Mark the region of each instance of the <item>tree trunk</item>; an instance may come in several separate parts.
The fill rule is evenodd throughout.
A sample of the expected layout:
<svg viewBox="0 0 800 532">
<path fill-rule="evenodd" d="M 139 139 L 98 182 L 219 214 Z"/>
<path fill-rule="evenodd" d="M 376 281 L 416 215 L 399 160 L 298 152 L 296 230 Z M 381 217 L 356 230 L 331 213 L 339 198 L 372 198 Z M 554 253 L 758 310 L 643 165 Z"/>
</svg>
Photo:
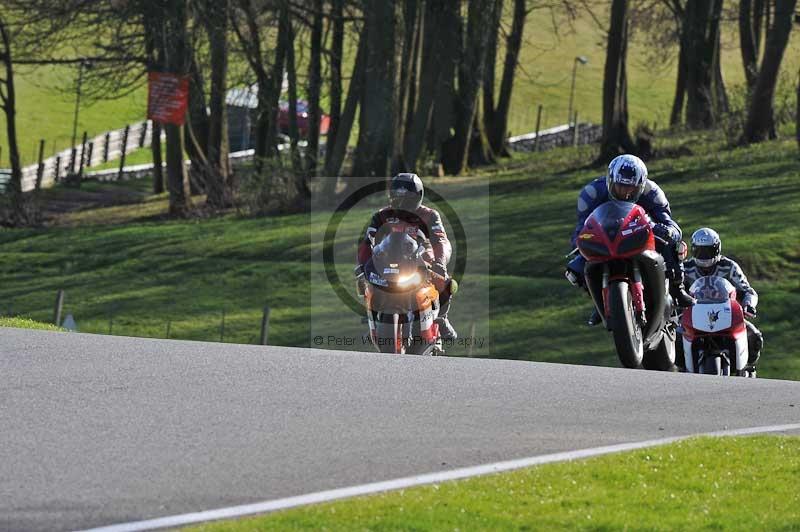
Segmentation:
<svg viewBox="0 0 800 532">
<path fill-rule="evenodd" d="M 336 133 L 336 138 L 333 146 L 330 150 L 330 157 L 326 164 L 325 175 L 334 178 L 340 176 L 352 127 L 365 82 L 367 38 L 362 31 L 354 65 L 344 109 Z M 337 179 L 331 179 L 326 181 L 325 197 L 332 197 L 335 191 Z"/>
<path fill-rule="evenodd" d="M 364 30 L 367 40 L 365 82 L 361 103 L 358 144 L 356 150 L 353 173 L 358 176 L 387 176 L 389 172 L 390 158 L 394 151 L 393 146 L 396 111 L 396 71 L 395 50 L 396 16 L 394 3 L 383 0 L 363 0 L 365 22 Z"/>
<path fill-rule="evenodd" d="M 613 0 L 611 11 L 611 22 L 608 37 L 607 52 L 604 72 L 603 95 L 603 128 L 602 132 L 600 162 L 606 163 L 614 157 L 622 153 L 635 153 L 636 149 L 630 134 L 628 124 L 626 59 L 628 35 L 628 5 L 627 0 Z"/>
<path fill-rule="evenodd" d="M 721 50 L 721 41 L 720 32 L 717 31 L 716 47 L 714 57 L 714 79 L 713 83 L 714 91 L 714 109 L 716 116 L 728 113 L 730 108 L 722 71 Z"/>
<path fill-rule="evenodd" d="M 676 126 L 682 123 L 686 90 L 686 82 L 688 65 L 687 56 L 687 49 L 685 31 L 686 26 L 684 24 L 681 34 L 678 68 L 677 72 L 676 87 L 670 118 L 670 126 Z"/>
<path fill-rule="evenodd" d="M 344 27 L 343 8 L 344 0 L 332 0 L 332 4 L 330 17 L 332 22 L 333 30 L 330 57 L 330 71 L 329 92 L 330 108 L 329 112 L 330 122 L 326 142 L 325 165 L 324 175 L 331 177 L 337 177 L 329 172 L 330 163 L 340 126 L 341 116 L 342 84 L 342 69 L 344 34 Z M 325 181 L 326 186 L 331 180 L 335 191 L 336 179 Z M 326 189 L 325 197 L 329 197 L 334 192 Z"/>
<path fill-rule="evenodd" d="M 5 21 L 0 14 L 0 36 L 3 46 L 0 50 L 0 61 L 2 61 L 5 72 L 4 79 L 0 80 L 0 106 L 3 110 L 6 118 L 6 129 L 8 140 L 9 159 L 11 166 L 11 175 L 7 193 L 10 199 L 11 209 L 8 219 L 3 221 L 14 227 L 28 224 L 22 189 L 22 172 L 19 154 L 16 125 L 16 99 L 11 44 Z"/>
<path fill-rule="evenodd" d="M 782 60 L 792 27 L 794 12 L 798 0 L 776 0 L 773 18 L 774 22 L 768 34 L 763 59 L 750 102 L 747 118 L 742 138 L 743 143 L 759 142 L 767 139 L 774 130 L 774 111 L 773 107 L 775 88 Z"/>
<path fill-rule="evenodd" d="M 194 195 L 203 193 L 207 191 L 207 162 L 209 131 L 210 125 L 202 73 L 192 50 L 189 50 L 190 57 L 189 64 L 189 98 L 188 119 L 184 127 L 184 147 L 192 164 L 189 170 L 190 192 Z"/>
<path fill-rule="evenodd" d="M 492 16 L 493 0 L 470 0 L 468 12 L 467 29 L 464 52 L 459 68 L 459 83 L 455 117 L 453 124 L 455 132 L 454 140 L 449 147 L 450 154 L 443 158 L 443 164 L 447 160 L 451 165 L 446 166 L 445 170 L 449 173 L 455 175 L 460 174 L 468 165 L 469 145 L 472 140 L 472 134 L 479 90 L 482 84 L 486 64 L 485 51 L 489 38 L 489 34 L 492 30 L 486 22 Z"/>
<path fill-rule="evenodd" d="M 438 90 L 443 87 L 448 88 L 447 95 L 448 107 L 452 106 L 452 85 L 455 68 L 455 61 L 458 55 L 458 32 L 453 29 L 455 20 L 460 17 L 457 0 L 440 1 L 426 1 L 422 60 L 416 109 L 406 133 L 404 144 L 404 152 L 408 166 L 414 170 L 424 147 L 431 120 L 434 104 Z"/>
<path fill-rule="evenodd" d="M 508 129 L 508 120 L 514 79 L 520 51 L 522 46 L 523 33 L 527 15 L 526 0 L 514 0 L 514 11 L 511 31 L 507 38 L 505 59 L 502 80 L 494 119 L 492 123 L 493 129 L 488 131 L 490 144 L 495 154 L 509 156 L 506 147 L 506 137 Z"/>
<path fill-rule="evenodd" d="M 286 69 L 288 85 L 288 131 L 290 139 L 290 154 L 293 178 L 298 179 L 302 174 L 302 163 L 299 148 L 299 129 L 297 119 L 297 84 L 294 45 L 294 31 L 291 19 L 291 12 L 287 4 L 282 8 L 281 21 L 282 28 L 281 33 L 285 35 L 286 57 Z M 294 191 L 291 191 L 291 195 L 294 196 Z"/>
<path fill-rule="evenodd" d="M 409 108 L 414 103 L 411 99 L 412 88 L 411 84 L 413 78 L 411 73 L 414 66 L 414 54 L 417 35 L 420 30 L 418 23 L 419 0 L 404 0 L 400 12 L 401 16 L 397 22 L 397 27 L 404 31 L 397 31 L 397 36 L 402 39 L 402 43 L 396 43 L 395 47 L 399 52 L 395 58 L 399 75 L 396 80 L 395 91 L 396 113 L 394 119 L 394 129 L 392 143 L 393 148 L 390 169 L 392 174 L 408 171 L 408 165 L 405 159 L 403 150 L 404 146 L 405 130 Z"/>
<path fill-rule="evenodd" d="M 753 10 L 753 4 L 752 0 L 740 0 L 739 9 L 739 25 L 740 47 L 745 75 L 748 88 L 752 90 L 756 80 L 758 72 L 758 44 L 756 40 L 755 30 L 753 22 L 755 13 Z"/>
<path fill-rule="evenodd" d="M 162 52 L 168 72 L 181 76 L 186 75 L 188 70 L 187 4 L 185 0 L 170 0 L 163 8 L 163 25 L 164 35 L 161 41 L 164 47 Z M 165 124 L 167 171 L 169 198 L 169 212 L 171 216 L 182 217 L 187 215 L 190 209 L 188 179 L 183 159 L 184 140 L 182 127 L 174 124 Z"/>
<path fill-rule="evenodd" d="M 228 41 L 227 41 L 230 0 L 208 0 L 205 11 L 205 22 L 209 40 L 211 68 L 211 84 L 209 102 L 210 111 L 208 145 L 208 160 L 207 205 L 219 209 L 229 207 L 232 203 L 232 193 L 230 185 L 229 150 L 226 106 L 228 58 Z"/>
<path fill-rule="evenodd" d="M 694 0 L 687 3 L 688 40 L 689 44 L 687 59 L 688 63 L 687 84 L 687 103 L 686 118 L 689 126 L 695 128 L 709 128 L 715 123 L 715 66 L 714 61 L 717 50 L 718 37 L 722 0 Z"/>
<path fill-rule="evenodd" d="M 308 178 L 315 177 L 317 173 L 319 147 L 321 114 L 320 109 L 320 99 L 322 79 L 321 68 L 322 37 L 323 29 L 323 0 L 314 0 L 313 8 L 314 12 L 313 23 L 311 35 L 311 52 L 309 68 L 307 92 L 308 98 L 308 138 L 305 159 L 305 173 Z"/>
<path fill-rule="evenodd" d="M 496 114 L 495 99 L 496 66 L 497 58 L 498 35 L 501 30 L 501 20 L 503 8 L 503 0 L 494 0 L 490 19 L 486 22 L 491 28 L 489 32 L 488 40 L 486 48 L 486 64 L 483 78 L 482 101 L 482 128 L 488 138 L 492 138 L 495 127 Z"/>
<path fill-rule="evenodd" d="M 162 128 L 160 123 L 153 121 L 152 124 L 152 130 L 151 149 L 153 164 L 153 185 L 152 189 L 154 194 L 159 194 L 164 192 L 164 179 L 162 166 L 161 137 Z"/>
</svg>

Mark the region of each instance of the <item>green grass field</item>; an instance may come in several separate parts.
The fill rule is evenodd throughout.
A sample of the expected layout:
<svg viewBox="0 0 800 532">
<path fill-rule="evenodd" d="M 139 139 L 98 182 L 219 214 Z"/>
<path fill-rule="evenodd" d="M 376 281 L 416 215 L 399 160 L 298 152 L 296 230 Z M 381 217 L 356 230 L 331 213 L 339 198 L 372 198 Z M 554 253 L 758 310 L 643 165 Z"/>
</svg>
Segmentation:
<svg viewBox="0 0 800 532">
<path fill-rule="evenodd" d="M 270 344 L 370 349 L 358 343 L 367 326 L 337 296 L 323 277 L 319 243 L 332 214 L 324 209 L 311 214 L 254 218 L 235 214 L 182 221 L 164 219 L 167 198 L 146 196 L 147 180 L 116 185 L 86 183 L 83 192 L 124 189 L 143 198 L 132 204 L 82 210 L 61 216 L 62 225 L 45 229 L 0 230 L 1 312 L 48 322 L 58 288 L 67 291 L 64 314 L 72 313 L 81 331 L 141 336 L 246 343 L 258 342 L 263 308 L 270 306 Z M 583 167 L 597 148 L 584 147 L 516 157 L 473 177 L 428 179 L 426 185 L 444 196 L 464 225 L 467 267 L 450 316 L 463 337 L 479 337 L 482 346 L 456 345 L 447 354 L 614 366 L 618 365 L 608 333 L 583 325 L 591 307 L 584 293 L 568 285 L 562 275 L 578 190 L 603 169 Z M 688 234 L 701 225 L 711 225 L 722 234 L 725 252 L 741 263 L 761 297 L 757 323 L 765 335 L 765 347 L 759 374 L 763 377 L 800 379 L 800 366 L 794 333 L 800 326 L 800 258 L 798 216 L 800 201 L 796 145 L 790 141 L 769 142 L 746 148 L 728 149 L 717 133 L 660 138 L 658 148 L 673 151 L 681 145 L 698 154 L 651 161 L 651 176 L 666 190 L 676 218 Z M 335 241 L 336 270 L 350 295 L 356 242 L 376 202 L 356 208 L 343 219 Z M 355 345 L 328 345 L 328 335 L 353 338 Z M 55 202 L 67 190 L 53 190 L 47 201 Z M 321 346 L 311 341 L 320 334 L 327 339 Z"/>
<path fill-rule="evenodd" d="M 509 126 L 512 135 L 535 130 L 537 105 L 544 105 L 542 128 L 566 123 L 573 61 L 576 55 L 585 56 L 589 62 L 577 71 L 574 109 L 578 110 L 580 119 L 598 123 L 601 118 L 602 77 L 605 58 L 604 34 L 591 17 L 581 8 L 578 18 L 568 24 L 563 16 L 553 18 L 547 9 L 532 11 L 526 26 L 518 76 L 514 86 Z M 17 75 L 18 110 L 17 123 L 21 156 L 25 165 L 35 162 L 40 138 L 46 139 L 46 155 L 67 147 L 71 139 L 77 67 L 59 67 L 22 68 Z M 643 34 L 636 34 L 629 48 L 628 65 L 628 89 L 631 124 L 646 122 L 666 126 L 674 93 L 676 59 L 657 56 Z M 146 111 L 146 90 L 142 88 L 118 99 L 82 103 L 79 115 L 78 136 L 85 129 L 91 136 L 142 120 Z M 738 29 L 734 21 L 725 26 L 723 41 L 723 72 L 727 87 L 732 90 L 744 80 L 738 45 Z M 800 62 L 800 40 L 794 32 L 785 56 L 782 71 L 787 83 L 787 92 L 792 92 Z M 0 168 L 9 165 L 4 115 L 0 112 Z M 606 2 L 590 1 L 604 24 L 608 8 Z M 505 54 L 501 47 L 498 56 L 498 84 Z M 348 70 L 354 58 L 353 45 L 344 59 Z M 234 57 L 231 62 L 237 66 L 239 60 Z"/>
<path fill-rule="evenodd" d="M 763 436 L 738 438 L 696 438 L 661 447 L 579 461 L 547 465 L 501 474 L 408 489 L 331 503 L 315 505 L 253 518 L 209 524 L 187 529 L 208 532 L 265 530 L 395 530 L 412 531 L 443 530 L 762 530 L 795 530 L 800 527 L 800 437 Z"/>
</svg>

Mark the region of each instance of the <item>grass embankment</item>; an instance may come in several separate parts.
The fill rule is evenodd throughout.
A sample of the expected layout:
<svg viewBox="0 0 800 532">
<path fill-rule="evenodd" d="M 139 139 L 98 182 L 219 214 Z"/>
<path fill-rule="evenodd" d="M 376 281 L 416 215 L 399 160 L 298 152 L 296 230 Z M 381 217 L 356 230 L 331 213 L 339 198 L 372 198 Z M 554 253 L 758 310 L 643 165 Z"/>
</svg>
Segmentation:
<svg viewBox="0 0 800 532">
<path fill-rule="evenodd" d="M 270 344 L 317 346 L 311 339 L 324 334 L 323 347 L 366 349 L 359 341 L 367 326 L 338 299 L 324 279 L 319 258 L 320 245 L 330 212 L 253 219 L 230 215 L 213 219 L 165 220 L 166 200 L 162 195 L 131 205 L 80 211 L 61 216 L 68 227 L 0 232 L 1 311 L 48 321 L 57 289 L 66 289 L 65 313 L 73 314 L 81 331 L 137 336 L 166 337 L 185 339 L 257 343 L 264 305 L 270 306 Z M 619 366 L 607 333 L 583 325 L 591 307 L 584 293 L 569 286 L 562 275 L 578 190 L 603 169 L 579 167 L 595 155 L 592 146 L 519 157 L 472 178 L 426 180 L 429 186 L 443 194 L 464 223 L 468 246 L 467 271 L 450 316 L 463 337 L 471 336 L 473 325 L 484 346 L 455 346 L 448 354 L 499 357 L 544 361 Z M 651 161 L 651 176 L 662 185 L 686 234 L 706 224 L 722 234 L 725 252 L 740 262 L 761 297 L 758 322 L 767 342 L 759 372 L 762 377 L 800 379 L 796 332 L 800 327 L 800 223 L 800 191 L 796 146 L 788 140 L 729 150 L 714 136 L 695 135 L 659 140 L 660 148 L 689 147 L 699 154 Z M 352 266 L 357 239 L 376 204 L 356 208 L 343 220 L 336 239 L 337 272 L 352 294 Z M 328 334 L 355 339 L 353 345 L 329 345 Z M 118 190 L 117 185 L 91 183 L 82 190 Z M 146 181 L 123 184 L 141 195 Z M 47 196 L 53 201 L 66 190 Z"/>
<path fill-rule="evenodd" d="M 580 9 L 575 20 L 569 25 L 562 16 L 553 17 L 548 9 L 536 9 L 530 13 L 526 26 L 519 68 L 513 91 L 509 127 L 513 135 L 535 130 L 537 105 L 543 105 L 542 128 L 567 123 L 569 95 L 574 57 L 580 54 L 588 59 L 587 65 L 579 65 L 576 78 L 574 109 L 578 110 L 580 119 L 598 123 L 602 116 L 602 87 L 605 33 L 585 9 Z M 77 67 L 46 67 L 20 68 L 16 75 L 18 102 L 17 125 L 21 155 L 24 164 L 35 164 L 40 137 L 47 139 L 46 154 L 68 147 L 71 137 Z M 628 51 L 628 93 L 631 121 L 667 124 L 674 92 L 677 52 L 670 54 L 656 51 L 645 33 L 636 33 Z M 146 90 L 142 88 L 118 99 L 82 103 L 79 115 L 78 134 L 85 130 L 92 136 L 145 119 Z M 737 26 L 734 19 L 723 28 L 723 72 L 728 89 L 733 89 L 744 81 Z M 800 63 L 800 39 L 793 35 L 784 58 L 783 73 L 793 81 Z M 5 134 L 5 116 L 0 112 L 0 147 L 2 151 L 0 167 L 8 166 L 7 140 Z M 608 3 L 594 0 L 586 3 L 594 6 L 600 21 L 606 24 Z M 344 59 L 346 73 L 352 68 L 356 47 L 349 40 Z M 497 82 L 499 86 L 504 59 L 503 38 L 497 57 Z M 233 68 L 242 70 L 244 61 L 234 56 L 231 60 Z M 131 160 L 130 164 L 151 161 L 144 153 Z M 306 71 L 301 56 L 298 68 L 301 73 Z M 510 25 L 510 6 L 506 6 L 507 24 Z M 323 100 L 323 109 L 329 106 Z"/>
<path fill-rule="evenodd" d="M 699 438 L 635 452 L 530 468 L 514 472 L 409 489 L 332 503 L 311 506 L 239 521 L 215 523 L 189 529 L 205 531 L 287 530 L 527 530 L 793 530 L 800 527 L 800 438 L 766 436 L 737 438 Z"/>
<path fill-rule="evenodd" d="M 27 318 L 5 317 L 0 317 L 0 327 L 4 327 L 28 329 L 59 331 L 65 330 L 52 324 L 39 322 Z"/>
</svg>

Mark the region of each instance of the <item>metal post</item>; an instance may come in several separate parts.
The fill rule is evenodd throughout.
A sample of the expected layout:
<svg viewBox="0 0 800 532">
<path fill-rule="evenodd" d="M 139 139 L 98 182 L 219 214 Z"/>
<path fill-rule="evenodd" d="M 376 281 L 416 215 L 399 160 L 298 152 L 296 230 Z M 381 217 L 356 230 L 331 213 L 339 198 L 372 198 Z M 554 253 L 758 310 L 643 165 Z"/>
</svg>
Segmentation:
<svg viewBox="0 0 800 532">
<path fill-rule="evenodd" d="M 88 143 L 88 153 L 86 161 L 86 168 L 91 167 L 92 163 L 93 154 L 94 148 L 94 142 L 92 141 Z"/>
<path fill-rule="evenodd" d="M 539 137 L 541 121 L 541 118 L 543 107 L 541 104 L 538 107 L 537 117 L 536 124 L 536 130 L 535 134 L 536 134 L 534 141 L 534 147 L 533 151 L 538 151 L 539 141 Z"/>
<path fill-rule="evenodd" d="M 568 111 L 568 126 L 573 117 L 572 111 L 574 98 L 575 85 L 576 79 L 576 75 L 578 63 L 582 64 L 586 64 L 588 61 L 585 56 L 576 56 L 573 63 L 572 80 L 571 84 L 569 104 Z"/>
<path fill-rule="evenodd" d="M 119 164 L 118 180 L 121 180 L 125 161 L 126 152 L 129 133 L 130 129 L 130 125 L 126 125 L 124 130 L 122 144 L 121 149 L 120 166 Z"/>
<path fill-rule="evenodd" d="M 102 162 L 108 162 L 109 150 L 110 136 L 110 132 L 106 132 L 104 142 L 103 153 Z"/>
<path fill-rule="evenodd" d="M 64 298 L 64 289 L 58 289 L 57 296 L 54 311 L 54 318 L 53 323 L 57 326 L 61 325 L 61 317 L 63 308 Z"/>
<path fill-rule="evenodd" d="M 83 133 L 81 148 L 80 164 L 79 165 L 77 184 L 80 185 L 80 181 L 83 177 L 84 161 L 86 149 L 87 139 L 87 133 L 85 130 Z"/>
<path fill-rule="evenodd" d="M 56 157 L 55 167 L 54 169 L 55 173 L 54 176 L 54 180 L 56 183 L 59 181 L 60 175 L 60 169 L 62 160 L 60 155 Z"/>
<path fill-rule="evenodd" d="M 223 307 L 222 312 L 221 318 L 220 335 L 220 342 L 224 342 L 225 324 L 225 310 Z"/>
<path fill-rule="evenodd" d="M 578 146 L 579 134 L 578 113 L 577 109 L 574 114 L 573 131 L 573 146 Z"/>
<path fill-rule="evenodd" d="M 76 147 L 78 117 L 81 94 L 81 88 L 83 77 L 83 73 L 84 67 L 88 66 L 88 61 L 83 60 L 79 64 L 79 70 L 76 91 L 76 99 L 73 123 L 73 128 L 71 142 L 70 173 L 73 173 L 75 168 Z"/>
<path fill-rule="evenodd" d="M 572 109 L 573 105 L 575 84 L 576 76 L 578 61 L 577 56 L 573 62 L 572 79 L 571 84 L 569 104 L 568 109 L 568 118 L 567 125 L 571 124 L 572 116 Z"/>
<path fill-rule="evenodd" d="M 37 169 L 35 189 L 40 191 L 44 170 L 44 156 L 45 140 L 41 139 L 39 144 L 38 163 Z"/>
<path fill-rule="evenodd" d="M 269 321 L 270 309 L 268 306 L 264 306 L 261 325 L 260 345 L 268 345 L 268 337 Z"/>
<path fill-rule="evenodd" d="M 148 121 L 143 121 L 142 126 L 140 134 L 138 141 L 138 145 L 139 149 L 144 147 L 146 135 L 148 127 Z"/>
</svg>

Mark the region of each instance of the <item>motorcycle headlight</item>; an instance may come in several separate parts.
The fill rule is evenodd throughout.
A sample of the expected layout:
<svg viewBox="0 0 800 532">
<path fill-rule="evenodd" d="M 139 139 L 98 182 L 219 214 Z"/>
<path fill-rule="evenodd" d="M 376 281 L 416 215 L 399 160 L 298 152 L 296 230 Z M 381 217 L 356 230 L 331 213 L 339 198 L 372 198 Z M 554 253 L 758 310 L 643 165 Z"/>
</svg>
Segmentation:
<svg viewBox="0 0 800 532">
<path fill-rule="evenodd" d="M 398 281 L 398 285 L 406 287 L 415 285 L 421 283 L 421 276 L 418 271 L 413 273 L 409 275 L 401 276 Z"/>
</svg>

